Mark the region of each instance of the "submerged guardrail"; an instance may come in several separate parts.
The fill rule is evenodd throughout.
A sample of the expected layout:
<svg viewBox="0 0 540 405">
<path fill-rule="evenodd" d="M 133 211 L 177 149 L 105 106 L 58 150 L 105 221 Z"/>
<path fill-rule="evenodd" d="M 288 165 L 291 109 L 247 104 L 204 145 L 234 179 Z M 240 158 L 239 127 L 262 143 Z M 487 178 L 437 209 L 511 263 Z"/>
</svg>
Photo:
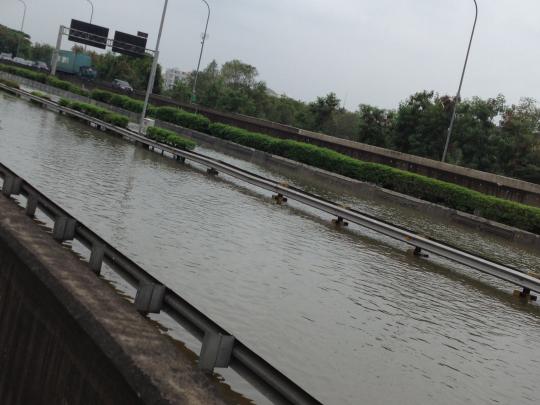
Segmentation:
<svg viewBox="0 0 540 405">
<path fill-rule="evenodd" d="M 523 288 L 522 296 L 536 299 L 530 295 L 531 291 L 540 292 L 540 279 L 530 275 L 525 272 L 463 250 L 447 243 L 419 235 L 412 231 L 372 216 L 325 199 L 321 197 L 261 176 L 227 163 L 196 152 L 179 149 L 151 140 L 128 129 L 120 128 L 77 111 L 61 106 L 49 100 L 45 100 L 19 89 L 10 89 L 29 98 L 59 110 L 67 114 L 87 121 L 104 129 L 112 131 L 140 144 L 169 153 L 176 159 L 189 160 L 205 166 L 212 174 L 223 173 L 263 189 L 275 192 L 279 202 L 284 198 L 294 200 L 337 217 L 337 223 L 348 221 L 413 246 L 416 254 L 421 255 L 422 250 L 461 264 L 473 269 L 493 276 Z"/>
<path fill-rule="evenodd" d="M 165 312 L 202 343 L 198 367 L 211 372 L 215 367 L 230 367 L 247 380 L 272 401 L 277 403 L 300 404 L 321 404 L 321 403 L 207 316 L 111 245 L 85 225 L 55 203 L 30 184 L 0 162 L 0 176 L 3 180 L 2 193 L 6 196 L 20 195 L 26 198 L 26 214 L 34 218 L 37 208 L 54 222 L 52 237 L 59 242 L 77 240 L 90 251 L 89 268 L 99 276 L 104 262 L 137 290 L 134 304 L 139 312 L 143 314 Z"/>
</svg>

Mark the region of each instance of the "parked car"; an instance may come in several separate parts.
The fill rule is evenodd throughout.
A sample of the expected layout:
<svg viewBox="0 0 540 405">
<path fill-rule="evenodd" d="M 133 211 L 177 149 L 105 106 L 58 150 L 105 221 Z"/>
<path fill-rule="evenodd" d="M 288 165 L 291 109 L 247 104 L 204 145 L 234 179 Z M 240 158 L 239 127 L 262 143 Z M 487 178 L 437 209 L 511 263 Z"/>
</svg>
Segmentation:
<svg viewBox="0 0 540 405">
<path fill-rule="evenodd" d="M 45 62 L 39 61 L 36 62 L 35 61 L 33 66 L 39 70 L 47 72 L 51 71 L 49 67 Z"/>
<path fill-rule="evenodd" d="M 112 86 L 123 91 L 129 92 L 133 92 L 133 89 L 131 85 L 126 81 L 118 79 L 114 79 L 112 83 Z"/>
<path fill-rule="evenodd" d="M 33 62 L 29 60 L 23 59 L 25 58 L 16 57 L 14 59 L 13 57 L 13 62 L 21 65 L 28 66 L 33 66 Z"/>
<path fill-rule="evenodd" d="M 7 60 L 11 61 L 12 59 L 12 54 L 8 53 L 0 53 L 0 60 Z"/>
</svg>

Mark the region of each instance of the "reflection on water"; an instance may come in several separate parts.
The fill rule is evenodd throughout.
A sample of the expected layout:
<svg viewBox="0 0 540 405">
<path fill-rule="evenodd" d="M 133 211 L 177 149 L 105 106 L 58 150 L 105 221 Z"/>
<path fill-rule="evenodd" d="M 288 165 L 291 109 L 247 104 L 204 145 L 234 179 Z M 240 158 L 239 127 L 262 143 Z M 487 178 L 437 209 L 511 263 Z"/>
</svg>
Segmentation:
<svg viewBox="0 0 540 405">
<path fill-rule="evenodd" d="M 354 226 L 340 231 L 329 223 L 330 218 L 294 203 L 282 207 L 272 204 L 269 194 L 226 178 L 206 176 L 194 166 L 180 164 L 11 97 L 0 95 L 0 160 L 22 176 L 219 323 L 318 398 L 328 404 L 385 404 L 399 400 L 400 404 L 511 403 L 539 404 L 540 328 L 538 306 L 523 306 L 511 298 L 512 286 L 438 259 L 420 260 L 404 253 L 405 246 Z M 266 175 L 285 179 L 295 185 L 309 184 L 310 190 L 425 233 L 486 254 L 520 268 L 540 268 L 537 254 L 395 204 L 325 190 L 294 172 L 286 176 L 209 150 L 203 151 Z M 260 396 L 226 371 L 227 381 L 260 403 Z"/>
</svg>

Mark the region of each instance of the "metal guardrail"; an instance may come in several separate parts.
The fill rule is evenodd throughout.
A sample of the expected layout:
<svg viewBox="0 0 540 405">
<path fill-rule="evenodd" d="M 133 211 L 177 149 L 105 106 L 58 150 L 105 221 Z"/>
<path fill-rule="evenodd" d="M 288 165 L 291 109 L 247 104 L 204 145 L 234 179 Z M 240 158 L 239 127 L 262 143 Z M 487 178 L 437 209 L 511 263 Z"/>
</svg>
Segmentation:
<svg viewBox="0 0 540 405">
<path fill-rule="evenodd" d="M 283 404 L 320 405 L 319 401 L 312 396 L 215 322 L 120 252 L 85 225 L 55 203 L 30 184 L 0 162 L 0 176 L 3 180 L 2 193 L 7 196 L 21 195 L 26 198 L 26 214 L 34 218 L 37 208 L 54 222 L 52 237 L 61 242 L 75 239 L 90 250 L 89 266 L 96 274 L 100 274 L 103 262 L 107 264 L 132 286 L 136 288 L 135 307 L 142 313 L 157 313 L 164 311 L 202 343 L 199 365 L 202 369 L 210 371 L 217 367 L 230 367 L 243 377 L 274 403 Z M 76 111 L 63 108 L 54 103 L 32 95 L 19 89 L 17 93 L 63 111 L 70 115 L 78 117 L 115 131 L 120 129 L 98 120 L 94 120 Z"/>
<path fill-rule="evenodd" d="M 32 218 L 38 208 L 54 222 L 52 237 L 61 242 L 76 239 L 91 251 L 89 266 L 97 274 L 101 272 L 102 263 L 106 263 L 136 289 L 135 307 L 142 313 L 157 313 L 164 311 L 199 340 L 203 342 L 199 363 L 200 368 L 211 371 L 215 367 L 231 367 L 257 388 L 274 403 L 297 404 L 322 404 L 229 333 L 223 328 L 120 252 L 94 232 L 44 195 L 30 184 L 0 162 L 0 176 L 3 180 L 2 193 L 7 196 L 21 195 L 27 198 L 26 214 Z"/>
<path fill-rule="evenodd" d="M 105 129 L 110 130 L 134 141 L 152 148 L 168 152 L 175 157 L 187 159 L 202 165 L 215 172 L 226 174 L 263 189 L 277 193 L 278 196 L 292 199 L 337 217 L 339 221 L 348 221 L 413 246 L 418 254 L 422 250 L 442 257 L 519 286 L 523 288 L 524 295 L 529 295 L 532 290 L 540 294 L 540 279 L 529 275 L 525 272 L 462 250 L 449 244 L 419 235 L 411 231 L 353 209 L 344 207 L 340 205 L 304 191 L 255 174 L 219 160 L 194 152 L 179 149 L 153 141 L 132 131 L 114 126 L 65 107 L 61 107 L 50 101 L 41 99 L 21 90 L 16 90 L 17 92 L 61 110 L 65 113 L 94 123 Z"/>
</svg>

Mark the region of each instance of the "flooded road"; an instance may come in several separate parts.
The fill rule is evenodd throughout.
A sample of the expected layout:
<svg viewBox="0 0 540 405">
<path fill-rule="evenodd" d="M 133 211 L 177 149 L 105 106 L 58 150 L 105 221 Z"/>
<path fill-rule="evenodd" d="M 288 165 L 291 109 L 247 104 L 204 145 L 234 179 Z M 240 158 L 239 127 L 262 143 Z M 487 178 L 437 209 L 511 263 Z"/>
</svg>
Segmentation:
<svg viewBox="0 0 540 405">
<path fill-rule="evenodd" d="M 360 228 L 337 229 L 329 223 L 330 217 L 293 202 L 285 206 L 272 205 L 270 194 L 227 178 L 206 176 L 198 167 L 180 164 L 134 145 L 0 92 L 0 160 L 151 273 L 211 317 L 322 402 L 329 404 L 451 404 L 540 403 L 540 311 L 538 305 L 521 305 L 511 297 L 512 286 L 439 259 L 420 260 L 404 253 L 406 246 Z M 284 180 L 330 198 L 523 269 L 540 270 L 538 254 L 397 204 L 329 190 L 297 174 L 284 174 L 227 156 L 217 151 L 201 148 L 197 150 L 276 179 Z M 266 401 L 232 372 L 218 370 L 234 388 L 258 404 Z M 189 347 L 197 347 L 180 331 L 176 331 Z"/>
</svg>

